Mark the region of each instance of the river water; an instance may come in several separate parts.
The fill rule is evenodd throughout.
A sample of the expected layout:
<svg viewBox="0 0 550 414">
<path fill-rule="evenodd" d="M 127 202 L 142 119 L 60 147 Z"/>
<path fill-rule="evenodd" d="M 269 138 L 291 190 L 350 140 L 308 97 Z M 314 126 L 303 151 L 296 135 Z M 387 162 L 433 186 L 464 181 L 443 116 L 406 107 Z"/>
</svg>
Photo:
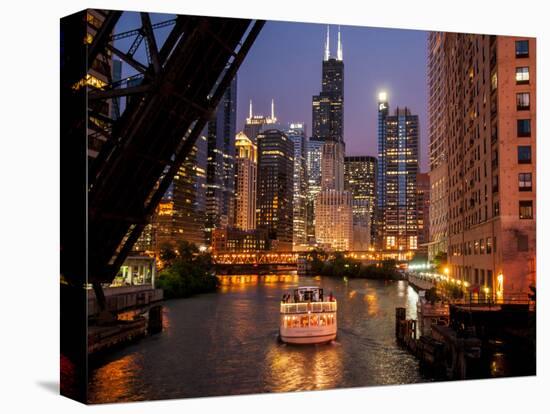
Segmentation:
<svg viewBox="0 0 550 414">
<path fill-rule="evenodd" d="M 416 359 L 395 343 L 395 307 L 402 306 L 407 308 L 407 318 L 416 318 L 417 293 L 403 281 L 387 281 L 317 277 L 299 277 L 295 275 L 272 275 L 259 277 L 225 278 L 219 292 L 164 302 L 164 331 L 116 351 L 98 361 L 91 370 L 89 388 L 89 400 L 96 403 L 189 397 L 314 390 L 335 388 L 423 382 L 431 379 L 421 376 Z M 278 341 L 279 303 L 281 295 L 298 286 L 322 286 L 327 294 L 332 292 L 338 301 L 338 337 L 330 344 L 303 346 L 286 345 Z"/>
</svg>

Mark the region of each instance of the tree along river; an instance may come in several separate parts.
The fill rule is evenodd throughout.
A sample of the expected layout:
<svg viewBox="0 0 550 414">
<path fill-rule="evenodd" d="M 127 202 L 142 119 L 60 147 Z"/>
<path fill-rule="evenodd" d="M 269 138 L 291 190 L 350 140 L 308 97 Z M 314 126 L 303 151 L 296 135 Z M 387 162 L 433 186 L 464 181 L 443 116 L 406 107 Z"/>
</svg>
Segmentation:
<svg viewBox="0 0 550 414">
<path fill-rule="evenodd" d="M 164 329 L 162 333 L 145 338 L 131 345 L 115 351 L 95 362 L 90 371 L 89 400 L 96 403 L 156 399 L 329 389 L 329 388 L 414 383 L 432 380 L 421 374 L 416 359 L 397 345 L 395 339 L 395 308 L 401 306 L 407 308 L 407 318 L 416 318 L 417 293 L 403 281 L 390 281 L 320 277 L 304 277 L 274 274 L 265 276 L 223 277 L 219 292 L 183 299 L 171 300 L 164 303 Z M 282 295 L 299 286 L 322 286 L 328 295 L 331 291 L 338 301 L 338 338 L 329 344 L 293 346 L 278 342 L 279 316 L 279 303 Z"/>
</svg>

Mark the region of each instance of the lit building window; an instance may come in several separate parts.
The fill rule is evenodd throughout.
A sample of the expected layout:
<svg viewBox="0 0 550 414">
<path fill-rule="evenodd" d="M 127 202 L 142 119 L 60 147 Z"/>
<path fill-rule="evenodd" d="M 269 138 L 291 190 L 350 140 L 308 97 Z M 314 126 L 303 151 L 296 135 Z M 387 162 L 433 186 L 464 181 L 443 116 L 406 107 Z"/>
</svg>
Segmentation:
<svg viewBox="0 0 550 414">
<path fill-rule="evenodd" d="M 83 87 L 84 86 L 89 86 L 93 87 L 97 89 L 101 89 L 108 85 L 107 84 L 107 83 L 89 74 L 86 74 L 85 78 L 82 79 L 72 86 L 72 90 L 77 90 Z"/>
<path fill-rule="evenodd" d="M 491 90 L 496 90 L 498 85 L 498 81 L 497 74 L 496 72 L 492 74 L 491 79 Z"/>
<path fill-rule="evenodd" d="M 529 68 L 527 67 L 517 67 L 516 70 L 516 83 L 519 84 L 528 84 L 529 82 Z"/>
<path fill-rule="evenodd" d="M 488 237 L 486 240 L 486 252 L 487 254 L 491 254 L 492 252 L 492 237 Z"/>
<path fill-rule="evenodd" d="M 523 201 L 519 201 L 519 218 L 522 219 L 533 219 L 533 202 L 530 200 L 521 200 Z"/>
<path fill-rule="evenodd" d="M 530 109 L 530 95 L 527 91 L 522 93 L 517 93 L 516 96 L 517 110 L 526 110 Z"/>
<path fill-rule="evenodd" d="M 504 292 L 503 283 L 504 278 L 502 273 L 497 276 L 497 287 L 496 291 L 497 295 L 498 298 L 502 298 Z"/>
<path fill-rule="evenodd" d="M 532 191 L 532 173 L 519 173 L 518 179 L 519 181 L 519 191 Z"/>
</svg>

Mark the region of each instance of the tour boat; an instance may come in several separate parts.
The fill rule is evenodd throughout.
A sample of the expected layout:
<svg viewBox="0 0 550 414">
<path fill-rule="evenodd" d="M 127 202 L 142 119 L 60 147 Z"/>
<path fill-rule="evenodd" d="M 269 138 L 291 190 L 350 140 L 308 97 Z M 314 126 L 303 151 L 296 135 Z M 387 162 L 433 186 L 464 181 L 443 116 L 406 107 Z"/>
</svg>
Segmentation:
<svg viewBox="0 0 550 414">
<path fill-rule="evenodd" d="M 293 291 L 293 295 L 289 294 L 284 295 L 280 305 L 280 338 L 284 343 L 299 344 L 313 344 L 329 342 L 335 339 L 337 334 L 337 303 L 335 298 L 330 293 L 329 297 L 325 297 L 322 288 L 316 287 L 299 287 Z"/>
</svg>

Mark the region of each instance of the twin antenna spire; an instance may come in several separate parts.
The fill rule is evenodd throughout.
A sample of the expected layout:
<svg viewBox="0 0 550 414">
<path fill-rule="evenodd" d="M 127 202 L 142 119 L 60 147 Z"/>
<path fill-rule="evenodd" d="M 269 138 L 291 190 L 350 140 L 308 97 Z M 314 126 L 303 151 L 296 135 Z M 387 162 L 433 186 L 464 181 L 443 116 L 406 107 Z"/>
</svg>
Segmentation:
<svg viewBox="0 0 550 414">
<path fill-rule="evenodd" d="M 271 104 L 271 119 L 275 119 L 274 99 L 272 99 Z M 253 117 L 253 111 L 252 104 L 252 100 L 250 100 L 249 103 L 249 118 L 252 119 Z"/>
<path fill-rule="evenodd" d="M 325 43 L 324 60 L 327 61 L 330 59 L 330 27 L 331 26 L 327 25 L 326 39 Z M 342 61 L 343 59 L 343 51 L 342 46 L 341 35 L 340 26 L 338 26 L 338 30 L 337 57 L 336 57 L 338 61 Z"/>
</svg>

